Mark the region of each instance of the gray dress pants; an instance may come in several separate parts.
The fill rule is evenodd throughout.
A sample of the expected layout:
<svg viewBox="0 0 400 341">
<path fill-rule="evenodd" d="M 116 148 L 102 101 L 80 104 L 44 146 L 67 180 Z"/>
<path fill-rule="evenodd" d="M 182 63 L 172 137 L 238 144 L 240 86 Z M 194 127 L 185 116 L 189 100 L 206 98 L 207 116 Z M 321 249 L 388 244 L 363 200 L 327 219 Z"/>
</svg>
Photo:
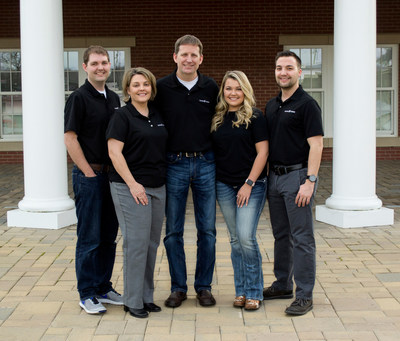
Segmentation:
<svg viewBox="0 0 400 341">
<path fill-rule="evenodd" d="M 145 187 L 147 197 L 149 202 L 146 206 L 136 203 L 129 190 L 128 186 L 124 183 L 113 182 L 110 185 L 115 208 L 123 238 L 123 248 L 124 304 L 128 307 L 138 309 L 143 308 L 143 303 L 152 303 L 154 290 L 154 270 L 157 251 L 159 244 L 165 209 L 165 186 L 154 188 Z"/>
<path fill-rule="evenodd" d="M 305 182 L 307 174 L 307 168 L 303 168 L 280 176 L 271 171 L 269 176 L 268 193 L 268 197 L 270 216 L 273 233 L 275 239 L 274 248 L 274 273 L 277 280 L 271 285 L 277 289 L 286 290 L 293 290 L 293 277 L 296 284 L 296 298 L 312 299 L 316 273 L 316 250 L 313 225 L 312 205 L 317 185 L 315 185 L 314 192 L 311 199 L 310 204 L 304 207 L 298 207 L 295 203 L 295 199 L 301 184 Z"/>
</svg>

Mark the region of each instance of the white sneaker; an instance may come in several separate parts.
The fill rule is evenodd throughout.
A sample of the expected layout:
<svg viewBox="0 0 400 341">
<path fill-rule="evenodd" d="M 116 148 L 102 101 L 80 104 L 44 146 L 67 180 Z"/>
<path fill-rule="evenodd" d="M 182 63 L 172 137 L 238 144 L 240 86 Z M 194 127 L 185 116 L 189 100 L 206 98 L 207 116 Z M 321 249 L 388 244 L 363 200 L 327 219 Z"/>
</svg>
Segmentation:
<svg viewBox="0 0 400 341">
<path fill-rule="evenodd" d="M 106 308 L 99 302 L 97 298 L 93 297 L 85 300 L 81 300 L 79 303 L 80 307 L 85 310 L 88 314 L 98 314 L 106 312 Z"/>
<path fill-rule="evenodd" d="M 123 299 L 122 295 L 121 295 L 113 289 L 110 290 L 110 291 L 103 295 L 97 297 L 98 301 L 102 303 L 106 303 L 116 305 L 123 305 Z"/>
</svg>

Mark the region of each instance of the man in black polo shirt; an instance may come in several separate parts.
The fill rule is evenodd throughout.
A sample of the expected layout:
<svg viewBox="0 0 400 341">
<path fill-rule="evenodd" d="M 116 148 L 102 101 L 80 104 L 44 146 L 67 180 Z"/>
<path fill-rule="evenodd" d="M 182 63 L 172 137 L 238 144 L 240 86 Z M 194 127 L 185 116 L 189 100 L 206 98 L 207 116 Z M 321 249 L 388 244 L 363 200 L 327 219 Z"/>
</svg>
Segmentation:
<svg viewBox="0 0 400 341">
<path fill-rule="evenodd" d="M 69 155 L 75 164 L 72 172 L 72 176 L 77 218 L 77 239 L 75 264 L 81 308 L 90 314 L 104 313 L 106 309 L 101 303 L 107 303 L 119 305 L 123 304 L 122 297 L 112 287 L 111 278 L 114 264 L 116 245 L 115 241 L 118 229 L 118 223 L 110 192 L 107 172 L 110 163 L 108 155 L 105 133 L 110 119 L 115 109 L 121 105 L 118 95 L 107 88 L 105 84 L 110 72 L 110 64 L 108 52 L 100 46 L 91 46 L 84 53 L 83 68 L 88 76 L 85 84 L 71 94 L 65 104 L 64 139 Z"/>
<path fill-rule="evenodd" d="M 215 208 L 216 203 L 215 184 L 215 168 L 214 155 L 211 149 L 210 129 L 212 117 L 214 113 L 218 91 L 218 87 L 214 80 L 199 73 L 198 69 L 203 60 L 202 49 L 202 44 L 198 38 L 190 35 L 185 35 L 176 41 L 173 57 L 178 68 L 171 74 L 157 81 L 157 90 L 156 103 L 162 115 L 168 132 L 167 155 L 168 164 L 166 189 L 167 195 L 166 218 L 166 235 L 164 239 L 164 243 L 167 253 L 171 278 L 171 294 L 165 302 L 166 307 L 178 307 L 186 299 L 187 285 L 187 279 L 183 235 L 186 204 L 189 186 L 192 190 L 197 231 L 197 260 L 194 285 L 200 305 L 205 306 L 215 305 L 215 300 L 211 292 L 211 285 L 215 261 Z"/>
<path fill-rule="evenodd" d="M 277 280 L 270 286 L 263 291 L 265 300 L 282 298 L 289 299 L 293 297 L 293 277 L 296 284 L 296 300 L 284 311 L 291 315 L 303 315 L 312 309 L 312 294 L 315 282 L 316 262 L 312 207 L 323 148 L 323 132 L 321 111 L 315 100 L 303 90 L 298 81 L 302 72 L 300 58 L 294 53 L 290 51 L 284 51 L 277 54 L 275 73 L 276 81 L 281 90 L 278 96 L 267 103 L 266 108 L 267 127 L 270 136 L 269 145 L 269 177 L 268 196 L 270 215 L 273 233 L 275 239 L 274 252 L 274 273 Z"/>
</svg>

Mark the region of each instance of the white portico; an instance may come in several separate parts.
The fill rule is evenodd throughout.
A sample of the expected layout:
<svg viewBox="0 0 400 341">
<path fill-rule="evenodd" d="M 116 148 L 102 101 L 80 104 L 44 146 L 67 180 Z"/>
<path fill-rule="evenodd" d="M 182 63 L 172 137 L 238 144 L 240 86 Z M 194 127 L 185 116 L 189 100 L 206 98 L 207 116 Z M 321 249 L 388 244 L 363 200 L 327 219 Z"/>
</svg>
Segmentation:
<svg viewBox="0 0 400 341">
<path fill-rule="evenodd" d="M 335 0 L 334 81 L 333 184 L 332 196 L 326 201 L 326 205 L 316 207 L 316 219 L 340 227 L 351 227 L 389 225 L 393 223 L 393 211 L 382 207 L 382 203 L 376 195 L 375 169 L 376 163 L 376 133 L 375 129 L 376 109 L 376 62 L 375 58 L 376 40 L 376 0 Z M 62 0 L 20 0 L 20 15 L 22 64 L 23 110 L 23 135 L 25 195 L 19 204 L 19 209 L 7 212 L 8 226 L 57 228 L 76 223 L 74 201 L 68 195 L 66 154 L 63 142 L 63 115 L 64 101 Z M 39 89 L 46 89 L 46 96 L 39 96 L 44 92 Z"/>
<path fill-rule="evenodd" d="M 59 228 L 76 223 L 76 218 L 73 200 L 68 196 L 67 167 L 66 152 L 63 141 L 64 78 L 63 59 L 63 31 L 62 0 L 20 0 L 20 7 L 21 49 L 22 71 L 23 124 L 24 174 L 24 185 L 25 195 L 18 205 L 19 209 L 7 212 L 7 220 L 8 226 L 43 228 Z M 42 89 L 46 89 L 45 95 Z"/>
<path fill-rule="evenodd" d="M 316 219 L 329 224 L 341 227 L 360 227 L 384 225 L 391 225 L 394 221 L 394 210 L 382 207 L 382 201 L 375 195 L 376 185 L 376 47 L 376 0 L 335 0 L 334 27 L 334 99 L 333 132 L 333 187 L 331 197 L 326 200 L 326 205 L 316 207 Z"/>
</svg>

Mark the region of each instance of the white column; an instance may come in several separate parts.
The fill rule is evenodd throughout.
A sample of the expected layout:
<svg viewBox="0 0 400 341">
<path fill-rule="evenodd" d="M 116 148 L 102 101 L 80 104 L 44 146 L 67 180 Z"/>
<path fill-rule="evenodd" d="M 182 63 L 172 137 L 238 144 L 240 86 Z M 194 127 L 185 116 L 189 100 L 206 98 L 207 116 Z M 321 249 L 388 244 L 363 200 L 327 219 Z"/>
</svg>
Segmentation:
<svg viewBox="0 0 400 341">
<path fill-rule="evenodd" d="M 326 200 L 326 205 L 316 207 L 316 219 L 334 225 L 342 227 L 355 227 L 385 225 L 393 224 L 393 210 L 382 208 L 382 201 L 375 195 L 376 184 L 375 180 L 376 174 L 376 0 L 335 0 L 334 25 L 334 91 L 333 144 L 333 187 L 331 197 Z"/>
<path fill-rule="evenodd" d="M 68 194 L 66 150 L 63 141 L 64 76 L 63 59 L 63 33 L 62 0 L 20 0 L 21 55 L 22 67 L 23 138 L 24 162 L 24 183 L 25 197 L 18 203 L 19 210 L 8 211 L 8 226 L 56 228 L 74 224 L 76 220 L 73 201 Z"/>
</svg>

